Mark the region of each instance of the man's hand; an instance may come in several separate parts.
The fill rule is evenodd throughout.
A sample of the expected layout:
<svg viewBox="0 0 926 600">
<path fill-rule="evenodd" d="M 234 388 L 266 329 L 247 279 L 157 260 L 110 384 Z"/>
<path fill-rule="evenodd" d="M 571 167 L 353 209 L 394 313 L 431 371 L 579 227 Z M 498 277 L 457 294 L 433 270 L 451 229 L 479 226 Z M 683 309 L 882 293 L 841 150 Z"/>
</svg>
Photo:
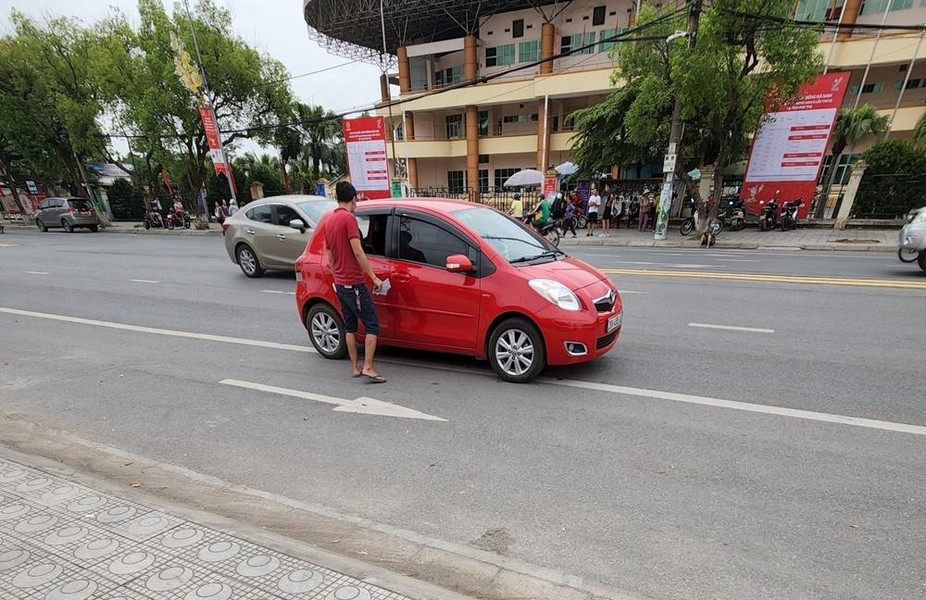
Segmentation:
<svg viewBox="0 0 926 600">
<path fill-rule="evenodd" d="M 379 290 L 384 282 L 382 280 L 375 276 L 374 275 L 372 279 L 374 287 L 374 290 Z"/>
</svg>

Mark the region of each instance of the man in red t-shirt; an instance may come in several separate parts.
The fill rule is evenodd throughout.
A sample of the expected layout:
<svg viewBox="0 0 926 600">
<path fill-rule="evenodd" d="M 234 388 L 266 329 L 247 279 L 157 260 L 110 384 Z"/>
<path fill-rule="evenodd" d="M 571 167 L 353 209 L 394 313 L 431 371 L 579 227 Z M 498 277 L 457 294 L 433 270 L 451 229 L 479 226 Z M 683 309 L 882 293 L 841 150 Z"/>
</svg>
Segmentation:
<svg viewBox="0 0 926 600">
<path fill-rule="evenodd" d="M 348 353 L 351 361 L 354 377 L 365 377 L 371 382 L 383 384 L 386 380 L 374 369 L 373 361 L 379 330 L 379 324 L 371 294 L 364 280 L 364 274 L 369 276 L 377 291 L 383 282 L 376 276 L 363 250 L 360 230 L 354 213 L 356 208 L 356 191 L 353 185 L 347 182 L 339 182 L 336 187 L 338 207 L 325 221 L 324 230 L 327 257 L 334 277 L 335 289 L 340 302 L 344 323 Z M 358 319 L 363 323 L 365 335 L 365 354 L 362 368 L 359 363 L 356 336 L 358 329 Z"/>
</svg>

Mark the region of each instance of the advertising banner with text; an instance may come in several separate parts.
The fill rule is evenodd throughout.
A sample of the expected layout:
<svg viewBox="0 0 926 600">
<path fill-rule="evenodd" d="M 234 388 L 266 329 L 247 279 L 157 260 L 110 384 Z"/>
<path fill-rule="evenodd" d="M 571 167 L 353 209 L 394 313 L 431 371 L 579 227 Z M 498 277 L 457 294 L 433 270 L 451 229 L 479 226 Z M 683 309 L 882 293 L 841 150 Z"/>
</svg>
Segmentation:
<svg viewBox="0 0 926 600">
<path fill-rule="evenodd" d="M 755 136 L 741 193 L 748 213 L 757 214 L 761 209 L 761 203 L 775 197 L 780 203 L 800 199 L 804 201 L 798 217 L 805 217 L 811 205 L 824 160 L 829 150 L 830 138 L 837 114 L 848 86 L 849 73 L 835 72 L 818 76 L 815 80 L 804 85 L 795 99 L 779 107 L 776 112 L 765 113 Z"/>
<path fill-rule="evenodd" d="M 390 198 L 391 190 L 387 156 L 385 126 L 383 117 L 361 117 L 352 119 L 344 119 L 342 124 L 351 181 L 358 193 L 371 199 Z"/>
</svg>

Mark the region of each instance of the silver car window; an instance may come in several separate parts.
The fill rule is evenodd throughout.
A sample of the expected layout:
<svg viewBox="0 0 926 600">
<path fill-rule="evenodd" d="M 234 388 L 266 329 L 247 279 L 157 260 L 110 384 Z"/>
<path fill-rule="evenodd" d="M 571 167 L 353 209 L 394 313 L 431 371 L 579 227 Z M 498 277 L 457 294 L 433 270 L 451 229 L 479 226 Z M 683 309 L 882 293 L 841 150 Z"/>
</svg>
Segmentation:
<svg viewBox="0 0 926 600">
<path fill-rule="evenodd" d="M 266 204 L 264 205 L 256 206 L 246 211 L 246 217 L 253 221 L 264 223 L 272 223 L 272 210 L 271 205 Z"/>
</svg>

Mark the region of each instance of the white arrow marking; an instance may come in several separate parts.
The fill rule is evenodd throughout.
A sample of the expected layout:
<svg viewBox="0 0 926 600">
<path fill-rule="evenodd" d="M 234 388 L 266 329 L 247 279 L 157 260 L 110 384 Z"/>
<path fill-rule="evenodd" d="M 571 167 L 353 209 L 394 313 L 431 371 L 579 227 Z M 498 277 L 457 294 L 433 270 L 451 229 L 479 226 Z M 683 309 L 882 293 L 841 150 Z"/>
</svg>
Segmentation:
<svg viewBox="0 0 926 600">
<path fill-rule="evenodd" d="M 765 333 L 774 333 L 774 329 L 758 328 L 735 326 L 720 325 L 699 323 L 689 323 L 688 326 L 698 328 L 705 328 L 725 330 L 746 332 Z"/>
<path fill-rule="evenodd" d="M 295 295 L 295 292 L 276 290 L 269 290 L 265 289 L 259 291 L 262 293 L 280 294 L 291 295 Z"/>
<path fill-rule="evenodd" d="M 25 270 L 27 271 L 23 271 L 23 273 L 37 275 L 47 275 L 51 274 L 49 272 L 37 271 Z"/>
<path fill-rule="evenodd" d="M 159 283 L 161 282 L 157 280 L 139 279 L 130 279 L 130 282 L 140 283 L 155 284 Z"/>
<path fill-rule="evenodd" d="M 303 391 L 232 379 L 225 379 L 218 383 L 242 388 L 277 394 L 336 405 L 335 411 L 402 418 L 416 419 L 446 422 L 446 419 L 426 414 L 419 411 L 387 402 L 365 397 L 349 400 Z"/>
</svg>

